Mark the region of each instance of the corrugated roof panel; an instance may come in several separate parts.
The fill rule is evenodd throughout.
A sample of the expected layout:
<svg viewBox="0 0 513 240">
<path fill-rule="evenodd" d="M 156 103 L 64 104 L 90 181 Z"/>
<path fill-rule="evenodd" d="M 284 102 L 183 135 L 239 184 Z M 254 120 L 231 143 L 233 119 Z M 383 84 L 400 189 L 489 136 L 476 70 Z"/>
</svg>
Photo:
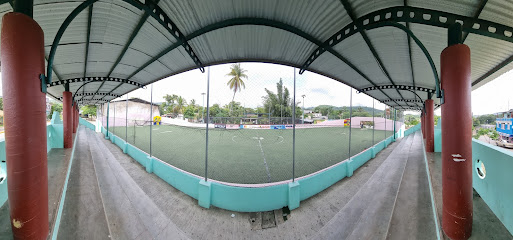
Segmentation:
<svg viewBox="0 0 513 240">
<path fill-rule="evenodd" d="M 115 1 L 112 3 L 99 2 L 94 4 L 91 31 L 91 42 L 105 42 L 117 44 L 124 46 L 129 38 L 132 32 L 136 26 L 142 14 L 142 11 L 135 9 L 128 10 L 126 4 L 121 1 Z"/>
<path fill-rule="evenodd" d="M 131 79 L 136 79 L 140 81 L 142 83 L 148 83 L 146 82 L 150 81 L 154 79 L 157 79 L 157 76 L 153 74 L 146 70 L 143 70 L 139 72 Z"/>
<path fill-rule="evenodd" d="M 357 33 L 344 40 L 344 41 L 334 46 L 334 50 L 338 52 L 354 65 L 356 65 L 358 69 L 366 75 L 370 80 L 378 85 L 386 84 L 390 83 L 388 79 L 379 66 L 361 35 Z M 364 86 L 372 86 L 372 84 L 365 82 L 369 85 L 361 85 Z"/>
<path fill-rule="evenodd" d="M 82 88 L 86 91 L 84 92 L 95 92 L 101 84 L 101 82 L 92 82 L 87 84 Z"/>
<path fill-rule="evenodd" d="M 81 3 L 77 2 L 57 2 L 51 4 L 35 5 L 33 16 L 38 23 L 44 31 L 45 46 L 50 46 L 53 42 L 55 36 L 61 25 L 69 14 Z M 85 40 L 85 33 L 84 29 L 87 29 L 87 12 L 81 12 L 68 27 L 60 41 L 61 44 L 67 43 L 82 42 Z"/>
<path fill-rule="evenodd" d="M 438 75 L 440 77 L 440 54 L 447 45 L 447 29 L 412 23 L 409 27 L 416 36 L 424 45 L 430 54 L 437 69 Z M 412 55 L 415 81 L 417 86 L 428 87 L 434 89 L 436 85 L 433 73 L 429 63 L 426 57 L 420 48 L 412 40 Z"/>
<path fill-rule="evenodd" d="M 183 47 L 179 47 L 169 52 L 159 59 L 159 62 L 163 64 L 169 69 L 173 72 L 182 71 L 186 69 L 193 67 L 197 67 L 196 66 L 192 59 L 188 54 Z M 196 54 L 197 53 L 199 52 L 195 50 Z M 168 75 L 169 73 L 165 74 Z"/>
<path fill-rule="evenodd" d="M 495 0 L 493 1 L 488 1 L 483 10 L 479 16 L 479 20 L 480 19 L 486 20 L 498 23 L 508 26 L 513 27 L 512 17 L 513 13 L 513 3 L 509 0 Z"/>
<path fill-rule="evenodd" d="M 495 39 L 483 36 L 473 34 L 469 35 L 465 43 L 470 47 L 471 51 L 471 66 L 472 66 L 471 70 L 472 72 L 471 77 L 474 82 L 476 80 L 486 73 L 491 69 L 498 65 L 508 58 L 513 55 L 513 44 L 511 43 Z M 506 71 L 512 68 L 505 68 Z"/>
<path fill-rule="evenodd" d="M 367 14 L 381 9 L 386 8 L 397 6 L 401 6 L 405 5 L 403 0 L 382 0 L 378 1 L 360 0 L 351 0 L 353 1 L 349 1 L 354 13 L 355 13 L 356 17 L 358 18 Z"/>
<path fill-rule="evenodd" d="M 176 42 L 176 39 L 167 37 L 162 33 L 167 33 L 166 29 L 162 27 L 160 28 L 165 32 L 161 32 L 154 26 L 161 26 L 157 21 L 150 17 L 144 24 L 135 38 L 130 47 L 146 53 L 151 56 L 155 56 L 171 45 Z"/>
<path fill-rule="evenodd" d="M 79 62 L 75 63 L 71 62 L 64 62 L 66 63 L 58 64 L 54 64 L 54 68 L 59 69 L 59 72 L 60 76 L 64 79 L 68 79 L 72 78 L 83 77 L 83 62 Z M 56 79 L 51 79 L 54 80 Z"/>
<path fill-rule="evenodd" d="M 305 60 L 315 47 L 312 43 L 293 34 L 279 29 L 261 26 L 237 26 L 216 30 L 191 40 L 190 43 L 194 49 L 199 49 L 195 51 L 204 63 L 232 60 L 236 59 L 241 61 L 248 60 L 265 60 L 279 62 L 288 62 L 298 65 L 302 65 Z"/>
<path fill-rule="evenodd" d="M 340 79 L 345 83 L 355 88 L 360 89 L 364 86 L 369 86 L 372 84 L 363 78 L 356 72 L 335 56 L 329 52 L 325 52 L 325 53 L 319 56 L 319 58 L 311 64 L 309 68 L 317 72 L 327 72 L 332 73 L 332 77 L 336 77 Z"/>
<path fill-rule="evenodd" d="M 166 66 L 161 63 L 157 61 L 155 62 L 154 62 L 147 67 L 146 67 L 144 71 L 151 73 L 152 76 L 154 76 L 150 78 L 146 78 L 142 79 L 145 85 L 153 81 L 158 80 L 168 75 L 170 71 Z"/>
<path fill-rule="evenodd" d="M 408 3 L 409 6 L 435 10 L 440 11 L 454 13 L 459 15 L 468 16 L 473 16 L 476 12 L 481 0 L 449 0 L 451 1 L 443 0 L 432 0 L 428 1 L 422 0 L 409 0 Z"/>
<path fill-rule="evenodd" d="M 87 76 L 101 76 L 106 77 L 111 68 L 115 62 L 123 47 L 119 45 L 106 43 L 101 44 L 91 43 L 89 50 L 88 63 Z"/>
<path fill-rule="evenodd" d="M 350 22 L 350 18 L 346 15 L 342 5 L 339 0 L 319 0 L 315 1 L 303 0 L 283 0 L 279 1 L 269 0 L 256 1 L 250 0 L 245 0 L 233 1 L 229 0 L 217 1 L 183 1 L 173 0 L 171 1 L 161 1 L 159 5 L 177 25 L 180 30 L 186 35 L 204 26 L 228 19 L 245 17 L 264 18 L 283 22 L 301 29 L 322 41 L 326 40 L 337 31 Z"/>
<path fill-rule="evenodd" d="M 152 58 L 152 57 L 147 54 L 140 51 L 134 50 L 129 48 L 126 52 L 120 63 L 130 66 L 132 66 L 136 67 L 141 66 Z"/>
<path fill-rule="evenodd" d="M 410 63 L 410 59 L 408 49 L 408 35 L 403 31 L 394 27 L 386 27 L 367 31 L 366 32 L 368 37 L 383 63 L 385 69 L 387 70 L 395 84 L 402 85 L 409 85 L 413 84 Z"/>
</svg>

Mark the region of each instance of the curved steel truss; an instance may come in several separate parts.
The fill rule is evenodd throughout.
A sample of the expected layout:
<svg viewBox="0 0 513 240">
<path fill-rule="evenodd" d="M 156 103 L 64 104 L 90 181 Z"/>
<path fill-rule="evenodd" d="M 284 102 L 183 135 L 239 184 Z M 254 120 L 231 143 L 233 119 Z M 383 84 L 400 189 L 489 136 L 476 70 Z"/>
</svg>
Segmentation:
<svg viewBox="0 0 513 240">
<path fill-rule="evenodd" d="M 108 81 L 124 83 L 128 84 L 133 85 L 140 88 L 144 86 L 143 85 L 137 82 L 126 79 L 117 78 L 109 77 L 83 77 L 81 78 L 75 78 L 57 81 L 47 84 L 47 87 L 51 87 L 56 86 L 72 83 L 87 82 L 85 83 L 96 82 L 101 82 Z"/>
<path fill-rule="evenodd" d="M 358 93 L 363 93 L 368 91 L 384 89 L 393 89 L 406 90 L 410 90 L 421 91 L 433 94 L 434 92 L 435 94 L 436 90 L 422 87 L 405 85 L 382 85 L 378 86 L 375 86 L 364 88 L 358 91 Z"/>
</svg>

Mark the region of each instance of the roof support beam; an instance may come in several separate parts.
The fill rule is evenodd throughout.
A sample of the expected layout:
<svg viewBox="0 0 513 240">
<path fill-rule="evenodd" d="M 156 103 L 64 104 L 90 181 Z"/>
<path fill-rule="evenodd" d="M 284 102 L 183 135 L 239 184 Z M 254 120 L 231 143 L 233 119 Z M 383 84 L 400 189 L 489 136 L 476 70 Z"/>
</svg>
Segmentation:
<svg viewBox="0 0 513 240">
<path fill-rule="evenodd" d="M 86 77 L 87 73 L 88 55 L 89 51 L 90 37 L 91 28 L 92 18 L 93 5 L 91 5 L 89 6 L 88 17 L 87 33 L 86 42 L 85 56 L 84 65 L 84 78 Z"/>
<path fill-rule="evenodd" d="M 301 30 L 290 25 L 280 22 L 272 20 L 260 18 L 236 18 L 226 20 L 206 26 L 196 31 L 185 37 L 186 40 L 190 40 L 209 32 L 228 27 L 243 25 L 251 25 L 272 27 L 292 33 L 301 37 L 321 47 L 323 43 L 317 39 Z M 180 46 L 182 42 L 176 42 L 151 59 L 133 72 L 128 78 L 131 78 L 148 66 L 159 59 L 161 57 Z M 373 85 L 378 86 L 371 80 L 353 64 L 348 60 L 328 46 L 325 50 L 331 53 L 346 64 Z M 388 98 L 390 98 L 387 94 L 383 92 Z"/>
<path fill-rule="evenodd" d="M 409 60 L 411 71 L 411 75 L 414 88 L 415 88 L 415 80 L 413 63 L 411 47 L 411 37 L 407 34 L 408 51 L 409 55 Z M 406 22 L 406 28 L 409 30 L 407 31 L 411 31 L 410 29 L 409 22 Z M 408 5 L 408 1 L 406 0 L 404 0 L 404 6 L 406 6 Z M 415 90 L 413 90 L 413 93 L 416 94 Z"/>
<path fill-rule="evenodd" d="M 484 74 L 472 83 L 472 87 L 476 85 L 501 69 L 512 62 L 513 62 L 513 55 L 512 55 L 506 59 L 502 62 Z"/>
<path fill-rule="evenodd" d="M 144 86 L 143 85 L 137 82 L 126 79 L 117 78 L 109 77 L 86 77 L 82 78 L 75 78 L 57 81 L 47 84 L 48 88 L 65 84 L 72 83 L 87 82 L 85 83 L 96 82 L 101 82 L 108 81 L 117 82 L 134 85 L 135 86 L 140 88 Z"/>
<path fill-rule="evenodd" d="M 107 77 L 109 77 L 120 62 L 124 56 L 128 49 L 131 44 L 150 15 L 148 12 L 144 12 L 144 13 L 136 26 L 132 32 L 128 40 L 124 46 L 120 54 L 107 75 Z M 106 82 L 103 82 L 98 88 L 95 93 L 99 92 L 99 91 L 104 84 Z M 158 5 L 158 0 L 154 3 Z M 93 97 L 94 99 L 94 94 Z"/>
<path fill-rule="evenodd" d="M 137 0 L 122 0 L 125 2 L 137 8 L 146 12 L 162 25 L 169 33 L 179 41 L 181 41 L 183 46 L 188 54 L 202 72 L 204 72 L 204 67 L 192 48 L 187 42 L 184 36 L 163 10 L 156 4 L 149 0 L 144 3 L 140 2 Z M 55 54 L 60 41 L 65 31 L 75 17 L 79 14 L 86 8 L 98 1 L 99 0 L 87 0 L 83 2 L 72 11 L 64 21 L 60 27 L 53 41 L 48 61 L 47 74 L 47 82 L 51 82 L 52 78 L 52 71 Z"/>
<path fill-rule="evenodd" d="M 385 22 L 395 22 L 393 23 L 404 22 L 415 23 L 433 26 L 437 27 L 448 28 L 457 22 L 463 23 L 462 30 L 468 32 L 501 40 L 513 43 L 513 27 L 508 26 L 480 19 L 476 19 L 451 13 L 407 6 L 398 6 L 379 10 L 358 18 L 358 20 L 347 25 L 327 40 L 313 52 L 304 64 L 300 71 L 306 70 L 321 54 L 325 52 L 328 47 L 332 47 L 358 32 L 356 22 L 363 25 L 365 29 L 377 28 L 377 24 Z M 437 91 L 437 97 L 442 97 Z M 439 84 L 436 86 L 439 88 Z"/>
<path fill-rule="evenodd" d="M 478 18 L 485 6 L 488 0 L 481 0 L 478 6 L 478 8 L 473 16 L 474 19 L 478 19 Z M 469 32 L 464 32 L 463 35 L 463 43 L 464 43 L 469 34 Z"/>
<path fill-rule="evenodd" d="M 359 32 L 363 38 L 378 64 L 379 67 L 392 84 L 392 85 L 396 85 L 395 84 L 393 80 L 388 72 L 379 55 L 376 51 L 372 43 L 368 37 L 365 31 L 360 24 L 357 23 L 357 27 Z M 340 0 L 344 7 L 344 8 L 354 23 L 357 19 L 354 13 L 348 0 Z M 398 90 L 397 92 L 401 98 L 404 98 L 401 93 Z M 407 103 L 405 105 L 409 106 Z"/>
</svg>

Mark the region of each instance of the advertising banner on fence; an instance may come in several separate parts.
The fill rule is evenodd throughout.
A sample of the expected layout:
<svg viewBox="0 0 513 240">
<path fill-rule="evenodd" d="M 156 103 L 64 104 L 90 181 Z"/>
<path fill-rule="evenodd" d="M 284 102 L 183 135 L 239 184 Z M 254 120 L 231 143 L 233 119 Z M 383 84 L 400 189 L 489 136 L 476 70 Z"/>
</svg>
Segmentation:
<svg viewBox="0 0 513 240">
<path fill-rule="evenodd" d="M 240 129 L 268 129 L 271 127 L 268 125 L 240 125 Z"/>
<path fill-rule="evenodd" d="M 215 124 L 214 127 L 216 128 L 225 129 L 226 127 L 226 125 L 224 124 Z"/>
<path fill-rule="evenodd" d="M 227 124 L 226 127 L 226 129 L 239 129 L 240 128 L 239 124 Z"/>
<path fill-rule="evenodd" d="M 271 129 L 286 129 L 285 125 L 271 125 Z M 292 128 L 292 125 L 291 126 Z"/>
</svg>

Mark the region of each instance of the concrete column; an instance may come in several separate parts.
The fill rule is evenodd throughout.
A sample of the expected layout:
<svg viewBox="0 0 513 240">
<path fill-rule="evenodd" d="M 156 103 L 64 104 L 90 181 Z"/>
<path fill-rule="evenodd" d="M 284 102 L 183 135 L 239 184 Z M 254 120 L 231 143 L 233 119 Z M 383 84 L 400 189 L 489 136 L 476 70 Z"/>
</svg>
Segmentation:
<svg viewBox="0 0 513 240">
<path fill-rule="evenodd" d="M 77 127 L 77 121 L 78 121 L 76 112 L 77 110 L 76 111 L 77 107 L 76 109 L 77 104 L 75 101 L 72 108 L 72 112 L 73 126 L 73 133 L 76 133 Z"/>
<path fill-rule="evenodd" d="M 3 16 L 1 34 L 1 67 L 5 121 L 5 133 L 7 168 L 7 184 L 11 226 L 14 239 L 46 239 L 49 231 L 48 218 L 48 193 L 46 119 L 45 112 L 46 104 L 45 93 L 41 92 L 41 85 L 40 74 L 45 74 L 44 43 L 44 36 L 41 27 L 31 17 L 31 8 L 28 15 L 17 12 L 8 13 Z M 27 1 L 27 7 L 31 7 L 31 3 Z M 17 4 L 22 4 L 20 0 Z"/>
<path fill-rule="evenodd" d="M 425 143 L 426 145 L 426 152 L 434 152 L 434 101 L 431 99 L 429 99 L 425 101 L 426 111 L 426 117 L 425 115 L 426 125 L 425 131 L 426 139 Z"/>
<path fill-rule="evenodd" d="M 63 93 L 63 122 L 64 148 L 71 148 L 72 146 L 73 121 L 72 108 L 71 103 L 72 105 L 72 99 L 71 101 L 72 96 L 71 92 L 67 91 L 66 91 L 64 92 Z"/>
<path fill-rule="evenodd" d="M 441 52 L 441 87 L 444 92 L 444 102 L 441 113 L 443 121 L 442 128 L 442 174 L 443 202 L 442 227 L 445 234 L 452 239 L 467 239 L 471 236 L 473 216 L 472 187 L 472 127 L 471 104 L 471 60 L 469 47 L 451 38 L 455 36 L 461 38 L 461 25 L 458 24 L 449 28 L 449 46 Z M 453 32 L 459 27 L 459 33 Z"/>
</svg>

